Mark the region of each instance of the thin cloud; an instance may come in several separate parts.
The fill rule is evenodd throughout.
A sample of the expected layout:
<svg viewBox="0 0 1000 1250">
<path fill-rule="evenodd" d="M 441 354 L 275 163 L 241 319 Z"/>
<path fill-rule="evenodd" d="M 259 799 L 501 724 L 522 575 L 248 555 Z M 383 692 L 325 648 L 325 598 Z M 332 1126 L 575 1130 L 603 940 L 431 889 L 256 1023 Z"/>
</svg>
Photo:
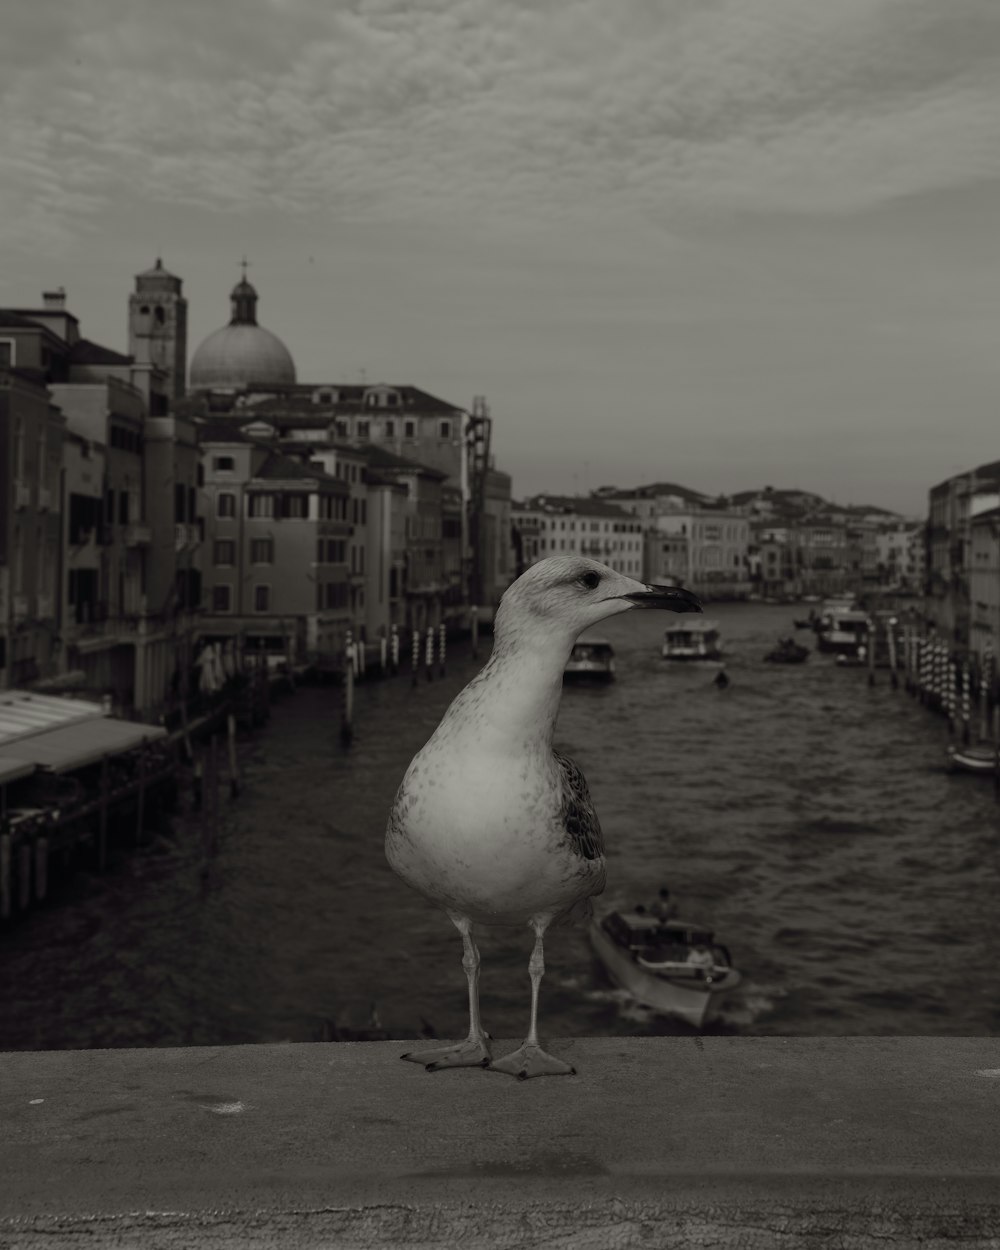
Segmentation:
<svg viewBox="0 0 1000 1250">
<path fill-rule="evenodd" d="M 17 6 L 0 105 L 10 122 L 0 135 L 2 235 L 19 247 L 68 235 L 96 220 L 112 201 L 182 203 L 236 215 L 264 206 L 291 214 L 326 211 L 343 218 L 442 222 L 467 218 L 654 220 L 697 210 L 851 212 L 903 195 L 975 182 L 992 175 L 1000 139 L 997 92 L 1000 12 L 985 0 L 816 0 L 675 0 L 667 9 L 649 0 L 552 0 L 544 6 L 513 0 L 364 0 L 331 8 L 326 0 L 242 0 L 208 6 L 180 0 L 168 6 L 80 1 L 59 6 L 66 19 L 61 26 L 24 1 Z"/>
</svg>

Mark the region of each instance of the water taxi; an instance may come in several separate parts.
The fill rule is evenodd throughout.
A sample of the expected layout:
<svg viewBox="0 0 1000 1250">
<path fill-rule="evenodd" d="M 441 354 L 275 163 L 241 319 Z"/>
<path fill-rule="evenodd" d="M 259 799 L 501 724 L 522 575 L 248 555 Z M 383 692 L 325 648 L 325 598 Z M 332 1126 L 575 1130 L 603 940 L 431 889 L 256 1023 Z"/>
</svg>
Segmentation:
<svg viewBox="0 0 1000 1250">
<path fill-rule="evenodd" d="M 668 627 L 665 631 L 661 654 L 664 659 L 674 661 L 682 661 L 721 662 L 723 655 L 718 622 L 713 620 L 696 619 L 689 622 L 682 622 Z"/>
<path fill-rule="evenodd" d="M 866 612 L 851 607 L 837 606 L 822 614 L 817 636 L 817 646 L 820 651 L 856 655 L 860 646 L 864 644 L 871 628 L 870 618 Z"/>
<path fill-rule="evenodd" d="M 663 919 L 646 912 L 632 911 L 611 913 L 591 922 L 589 932 L 593 949 L 611 979 L 640 1003 L 663 1014 L 676 1017 L 698 1029 L 716 1013 L 723 998 L 741 982 L 741 975 L 733 966 L 727 948 L 715 942 L 711 929 L 677 919 Z"/>
<path fill-rule="evenodd" d="M 583 638 L 576 642 L 564 670 L 564 680 L 612 681 L 615 676 L 615 666 L 614 649 L 611 643 L 604 638 Z"/>
</svg>

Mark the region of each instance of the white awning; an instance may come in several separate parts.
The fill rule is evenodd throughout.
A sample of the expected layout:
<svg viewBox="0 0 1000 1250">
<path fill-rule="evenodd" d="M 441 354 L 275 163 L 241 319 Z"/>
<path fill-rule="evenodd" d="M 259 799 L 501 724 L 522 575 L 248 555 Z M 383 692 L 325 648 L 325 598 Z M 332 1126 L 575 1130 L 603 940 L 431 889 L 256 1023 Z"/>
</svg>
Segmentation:
<svg viewBox="0 0 1000 1250">
<path fill-rule="evenodd" d="M 137 748 L 144 742 L 157 741 L 167 736 L 165 728 L 158 726 L 101 717 L 32 735 L 8 744 L 0 743 L 0 768 L 6 759 L 27 761 L 54 773 L 70 771 L 98 762 L 106 755 L 113 755 Z"/>
</svg>

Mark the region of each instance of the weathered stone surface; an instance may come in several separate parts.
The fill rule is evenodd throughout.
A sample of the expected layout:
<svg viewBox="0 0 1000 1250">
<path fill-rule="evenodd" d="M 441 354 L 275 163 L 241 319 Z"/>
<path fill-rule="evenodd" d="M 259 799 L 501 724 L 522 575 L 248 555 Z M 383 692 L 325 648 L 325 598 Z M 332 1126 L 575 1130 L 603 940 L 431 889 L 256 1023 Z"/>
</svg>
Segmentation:
<svg viewBox="0 0 1000 1250">
<path fill-rule="evenodd" d="M 553 1041 L 551 1050 L 574 1063 L 580 1075 L 523 1082 L 476 1068 L 430 1073 L 397 1057 L 413 1043 L 357 1043 L 233 1048 L 11 1053 L 0 1055 L 0 1247 L 97 1246 L 144 1247 L 380 1246 L 681 1247 L 811 1246 L 844 1250 L 885 1244 L 1000 1247 L 1000 1040 L 985 1038 L 881 1038 L 847 1039 L 660 1038 Z"/>
</svg>

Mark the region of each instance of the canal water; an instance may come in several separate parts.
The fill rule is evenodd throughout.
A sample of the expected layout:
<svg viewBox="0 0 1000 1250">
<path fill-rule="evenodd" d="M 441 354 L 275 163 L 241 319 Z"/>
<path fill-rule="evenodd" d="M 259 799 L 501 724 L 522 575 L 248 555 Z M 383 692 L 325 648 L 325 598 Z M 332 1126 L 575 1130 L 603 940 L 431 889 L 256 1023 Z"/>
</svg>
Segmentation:
<svg viewBox="0 0 1000 1250">
<path fill-rule="evenodd" d="M 945 772 L 946 724 L 888 685 L 885 671 L 870 691 L 865 671 L 840 669 L 821 655 L 800 666 L 768 666 L 762 657 L 802 609 L 764 605 L 718 605 L 708 612 L 721 622 L 732 685 L 720 692 L 703 669 L 665 665 L 658 656 L 662 614 L 631 612 L 603 629 L 618 651 L 618 680 L 608 687 L 566 689 L 555 742 L 583 766 L 602 820 L 608 851 L 608 886 L 601 905 L 628 905 L 651 898 L 667 883 L 684 917 L 709 924 L 729 947 L 745 978 L 709 1031 L 745 1034 L 992 1034 L 1000 1031 L 999 809 L 990 782 Z M 275 705 L 270 723 L 242 748 L 245 789 L 235 804 L 224 795 L 217 847 L 211 856 L 195 816 L 168 823 L 140 853 L 122 856 L 108 876 L 82 874 L 64 896 L 0 937 L 0 1048 L 56 1048 L 311 1041 L 375 1027 L 392 1036 L 462 1036 L 468 1024 L 460 938 L 446 918 L 394 877 L 382 858 L 385 815 L 406 765 L 487 651 L 476 662 L 462 646 L 449 658 L 447 678 L 411 688 L 408 677 L 358 687 L 355 745 L 345 753 L 339 743 L 339 691 L 307 687 Z M 543 1036 L 684 1033 L 688 1029 L 637 1006 L 609 984 L 590 951 L 585 929 L 559 928 L 548 939 L 540 1015 Z M 482 930 L 481 1000 L 485 1027 L 496 1037 L 520 1037 L 528 1024 L 530 931 Z"/>
</svg>

